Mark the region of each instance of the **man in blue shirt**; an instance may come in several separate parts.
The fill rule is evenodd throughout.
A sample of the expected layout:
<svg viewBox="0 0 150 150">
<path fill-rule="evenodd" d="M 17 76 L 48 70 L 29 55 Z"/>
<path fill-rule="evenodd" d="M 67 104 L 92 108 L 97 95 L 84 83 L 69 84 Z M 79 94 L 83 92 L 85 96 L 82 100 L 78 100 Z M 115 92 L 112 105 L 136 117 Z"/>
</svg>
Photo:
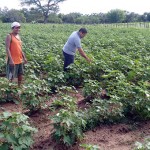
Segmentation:
<svg viewBox="0 0 150 150">
<path fill-rule="evenodd" d="M 81 56 L 85 58 L 88 62 L 92 62 L 91 61 L 87 56 L 83 50 L 81 46 L 81 39 L 87 34 L 87 30 L 84 28 L 82 28 L 78 31 L 74 31 L 70 36 L 65 44 L 63 48 L 64 62 L 64 71 L 67 71 L 67 67 L 71 64 L 74 63 L 74 59 L 76 51 L 77 50 L 78 50 Z"/>
</svg>

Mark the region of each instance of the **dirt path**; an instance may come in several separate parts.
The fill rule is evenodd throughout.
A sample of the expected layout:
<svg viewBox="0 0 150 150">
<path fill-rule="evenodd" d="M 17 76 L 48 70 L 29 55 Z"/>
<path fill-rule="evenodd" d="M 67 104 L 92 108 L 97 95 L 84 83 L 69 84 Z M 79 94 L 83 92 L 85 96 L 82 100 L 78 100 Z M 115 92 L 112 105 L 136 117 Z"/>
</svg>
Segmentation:
<svg viewBox="0 0 150 150">
<path fill-rule="evenodd" d="M 86 143 L 90 143 L 98 145 L 104 150 L 133 150 L 134 143 L 137 141 L 142 141 L 143 139 L 144 138 L 150 135 L 150 121 L 146 121 L 148 122 L 143 122 L 136 124 L 125 124 L 107 125 L 103 125 L 99 127 L 97 127 L 94 131 L 90 131 L 86 132 L 84 142 Z"/>
</svg>

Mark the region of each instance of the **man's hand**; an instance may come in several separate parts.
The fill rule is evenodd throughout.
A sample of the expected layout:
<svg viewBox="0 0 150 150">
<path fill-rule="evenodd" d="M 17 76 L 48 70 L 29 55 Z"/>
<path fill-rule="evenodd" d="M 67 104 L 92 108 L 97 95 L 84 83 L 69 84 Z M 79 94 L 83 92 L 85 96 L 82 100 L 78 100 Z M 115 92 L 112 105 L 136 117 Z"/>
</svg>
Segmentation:
<svg viewBox="0 0 150 150">
<path fill-rule="evenodd" d="M 90 58 L 89 59 L 85 53 L 82 48 L 78 48 L 78 50 L 81 56 L 85 58 L 89 63 L 92 62 Z"/>
<path fill-rule="evenodd" d="M 14 63 L 13 60 L 10 60 L 9 63 L 9 65 L 14 66 L 16 65 Z"/>
<path fill-rule="evenodd" d="M 91 59 L 87 57 L 86 60 L 90 63 L 93 61 Z"/>
</svg>

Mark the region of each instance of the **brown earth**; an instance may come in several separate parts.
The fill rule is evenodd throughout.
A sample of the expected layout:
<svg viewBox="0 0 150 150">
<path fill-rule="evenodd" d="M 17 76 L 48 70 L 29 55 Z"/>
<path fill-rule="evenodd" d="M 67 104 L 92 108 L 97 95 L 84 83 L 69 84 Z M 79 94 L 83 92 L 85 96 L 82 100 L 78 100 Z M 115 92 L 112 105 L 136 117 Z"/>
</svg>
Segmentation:
<svg viewBox="0 0 150 150">
<path fill-rule="evenodd" d="M 140 142 L 144 140 L 144 138 L 150 135 L 150 121 L 138 122 L 136 122 L 128 124 L 123 123 L 110 125 L 101 125 L 95 128 L 94 130 L 86 132 L 83 140 L 69 148 L 64 146 L 63 144 L 58 144 L 54 141 L 53 141 L 51 137 L 51 133 L 53 128 L 51 124 L 51 119 L 50 121 L 49 116 L 53 115 L 55 113 L 46 108 L 40 111 L 35 113 L 30 116 L 30 121 L 37 129 L 38 127 L 38 131 L 34 136 L 34 144 L 31 149 L 32 150 L 82 150 L 84 149 L 80 147 L 80 144 L 87 144 L 98 145 L 100 148 L 100 150 L 133 150 L 134 144 L 136 141 L 140 141 Z M 17 105 L 13 103 L 5 103 L 0 105 L 0 112 L 5 111 L 15 112 L 16 111 L 21 111 L 20 105 Z M 83 97 L 80 90 L 79 94 L 74 94 L 74 96 L 76 96 L 79 101 L 83 101 Z M 55 95 L 52 96 L 47 104 L 48 105 L 55 99 Z M 80 107 L 83 107 L 84 103 L 80 103 Z"/>
</svg>

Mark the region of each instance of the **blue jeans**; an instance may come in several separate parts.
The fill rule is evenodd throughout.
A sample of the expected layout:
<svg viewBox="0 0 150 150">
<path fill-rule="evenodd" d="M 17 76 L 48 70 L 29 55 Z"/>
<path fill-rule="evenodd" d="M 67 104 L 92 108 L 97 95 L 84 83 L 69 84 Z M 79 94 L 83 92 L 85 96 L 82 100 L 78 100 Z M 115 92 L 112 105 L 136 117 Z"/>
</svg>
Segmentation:
<svg viewBox="0 0 150 150">
<path fill-rule="evenodd" d="M 63 51 L 64 59 L 64 71 L 67 71 L 67 67 L 71 64 L 74 63 L 74 55 L 70 55 L 66 53 Z"/>
</svg>

